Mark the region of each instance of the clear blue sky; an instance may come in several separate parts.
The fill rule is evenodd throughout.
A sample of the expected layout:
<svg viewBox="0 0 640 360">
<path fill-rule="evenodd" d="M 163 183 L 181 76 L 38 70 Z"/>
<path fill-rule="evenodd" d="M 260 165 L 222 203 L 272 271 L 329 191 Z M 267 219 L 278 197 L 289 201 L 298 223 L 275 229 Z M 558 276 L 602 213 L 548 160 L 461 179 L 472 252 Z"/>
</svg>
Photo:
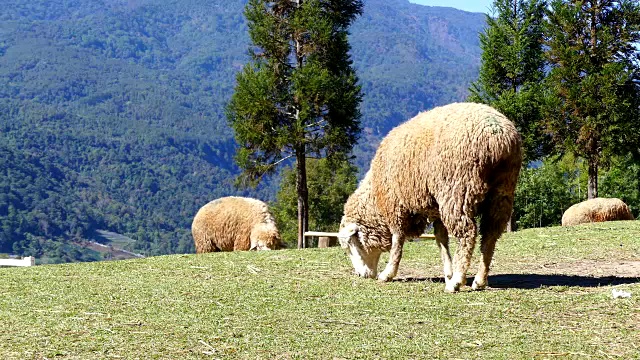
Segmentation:
<svg viewBox="0 0 640 360">
<path fill-rule="evenodd" d="M 493 0 L 409 0 L 410 2 L 423 5 L 432 6 L 438 6 L 451 7 L 467 11 L 472 12 L 488 13 L 490 8 L 493 3 Z"/>
</svg>

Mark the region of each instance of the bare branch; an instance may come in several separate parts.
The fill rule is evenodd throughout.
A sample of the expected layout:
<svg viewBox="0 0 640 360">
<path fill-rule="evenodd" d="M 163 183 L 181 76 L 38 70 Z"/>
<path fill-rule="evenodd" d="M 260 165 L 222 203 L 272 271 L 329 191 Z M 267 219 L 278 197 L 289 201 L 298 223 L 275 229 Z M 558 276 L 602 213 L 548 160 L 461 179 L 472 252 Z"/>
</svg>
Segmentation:
<svg viewBox="0 0 640 360">
<path fill-rule="evenodd" d="M 315 123 L 311 124 L 305 126 L 305 128 L 310 128 L 322 125 L 322 124 L 328 122 L 324 119 L 321 120 Z"/>
<path fill-rule="evenodd" d="M 279 160 L 274 163 L 266 165 L 267 169 L 270 168 L 277 166 L 278 164 L 287 160 L 293 157 L 295 155 L 291 154 Z"/>
</svg>

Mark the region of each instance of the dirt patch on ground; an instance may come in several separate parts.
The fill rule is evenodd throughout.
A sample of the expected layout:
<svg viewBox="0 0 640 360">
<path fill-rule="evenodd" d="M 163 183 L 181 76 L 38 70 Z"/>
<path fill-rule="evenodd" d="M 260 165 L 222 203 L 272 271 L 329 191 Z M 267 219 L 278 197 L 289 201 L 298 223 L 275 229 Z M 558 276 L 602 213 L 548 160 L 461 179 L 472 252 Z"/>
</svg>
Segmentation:
<svg viewBox="0 0 640 360">
<path fill-rule="evenodd" d="M 575 262 L 559 263 L 549 263 L 541 265 L 531 265 L 523 264 L 517 273 L 494 271 L 490 272 L 488 281 L 491 288 L 538 288 L 544 286 L 569 286 L 592 287 L 627 284 L 640 283 L 640 261 L 610 261 L 580 260 Z M 402 263 L 395 281 L 421 281 L 444 282 L 443 277 L 439 274 L 440 269 L 428 269 L 421 271 L 410 266 L 403 268 Z M 467 280 L 470 285 L 474 277 L 470 276 Z M 472 266 L 470 270 L 475 271 L 476 267 Z"/>
<path fill-rule="evenodd" d="M 586 276 L 600 277 L 605 276 L 630 277 L 640 278 L 640 261 L 616 261 L 610 262 L 590 260 L 583 260 L 569 263 L 551 263 L 542 265 L 540 269 L 542 273 L 551 274 L 560 274 Z"/>
</svg>

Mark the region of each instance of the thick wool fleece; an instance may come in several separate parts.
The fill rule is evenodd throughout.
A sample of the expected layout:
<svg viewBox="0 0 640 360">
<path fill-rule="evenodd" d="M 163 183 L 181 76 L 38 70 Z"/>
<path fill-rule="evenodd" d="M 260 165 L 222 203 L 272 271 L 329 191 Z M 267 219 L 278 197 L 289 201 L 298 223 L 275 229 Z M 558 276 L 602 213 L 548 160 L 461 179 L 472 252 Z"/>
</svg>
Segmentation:
<svg viewBox="0 0 640 360">
<path fill-rule="evenodd" d="M 505 224 L 496 224 L 497 228 L 506 226 L 506 221 L 510 218 L 515 187 L 522 160 L 520 137 L 513 123 L 493 108 L 485 105 L 472 103 L 455 103 L 424 112 L 395 128 L 382 141 L 371 164 L 371 190 L 378 210 L 392 231 L 412 233 L 425 229 L 412 229 L 416 216 L 428 216 L 433 220 L 441 218 L 446 227 L 457 237 L 465 236 L 469 222 L 473 222 L 478 207 L 489 193 L 492 199 L 504 197 L 506 207 L 498 210 L 506 213 L 499 219 Z"/>
<path fill-rule="evenodd" d="M 197 253 L 202 253 L 218 251 L 250 250 L 251 246 L 260 242 L 269 249 L 276 249 L 280 244 L 280 237 L 274 219 L 265 203 L 256 199 L 241 197 L 225 197 L 211 201 L 205 205 L 197 212 L 192 224 L 192 233 Z"/>
<path fill-rule="evenodd" d="M 573 205 L 564 212 L 562 219 L 562 226 L 571 226 L 585 223 L 624 220 L 635 220 L 628 206 L 621 200 L 617 198 L 594 198 Z"/>
<path fill-rule="evenodd" d="M 460 242 L 454 261 L 455 278 L 447 290 L 456 292 L 469 265 L 477 231 L 474 217 L 481 215 L 480 230 L 482 237 L 483 262 L 474 289 L 486 286 L 486 276 L 497 238 L 502 234 L 511 215 L 516 184 L 522 161 L 521 139 L 513 123 L 496 110 L 486 105 L 471 103 L 455 103 L 423 112 L 392 130 L 382 141 L 372 161 L 369 172 L 356 191 L 346 202 L 341 228 L 350 223 L 358 224 L 358 239 L 363 250 L 376 249 L 388 250 L 391 244 L 390 264 L 379 278 L 386 281 L 395 275 L 401 252 L 391 238 L 398 237 L 400 250 L 405 237 L 420 235 L 429 221 L 433 222 L 445 265 L 445 277 L 451 277 L 448 251 L 448 234 L 455 236 Z"/>
<path fill-rule="evenodd" d="M 383 140 L 372 161 L 369 172 L 356 191 L 345 204 L 345 217 L 354 220 L 362 220 L 366 223 L 411 235 L 417 235 L 425 229 L 414 225 L 419 217 L 427 216 L 433 221 L 440 218 L 455 237 L 463 236 L 469 222 L 473 221 L 479 207 L 489 194 L 491 203 L 481 209 L 504 224 L 494 224 L 501 229 L 511 215 L 514 193 L 522 159 L 520 136 L 512 122 L 494 109 L 486 105 L 471 103 L 455 103 L 422 113 L 393 129 Z M 501 208 L 490 207 L 496 200 L 505 206 Z M 374 209 L 366 209 L 372 202 L 376 203 Z M 389 231 L 382 231 L 385 237 L 389 235 Z"/>
<path fill-rule="evenodd" d="M 367 251 L 378 250 L 389 251 L 391 247 L 391 240 L 392 234 L 385 220 L 378 211 L 371 187 L 371 171 L 369 171 L 361 181 L 357 189 L 348 199 L 344 208 L 344 214 L 341 224 L 358 223 L 360 226 L 359 232 L 363 235 L 360 238 L 360 245 Z M 413 228 L 406 236 L 417 236 L 423 233 L 428 223 L 426 217 L 408 225 Z"/>
</svg>

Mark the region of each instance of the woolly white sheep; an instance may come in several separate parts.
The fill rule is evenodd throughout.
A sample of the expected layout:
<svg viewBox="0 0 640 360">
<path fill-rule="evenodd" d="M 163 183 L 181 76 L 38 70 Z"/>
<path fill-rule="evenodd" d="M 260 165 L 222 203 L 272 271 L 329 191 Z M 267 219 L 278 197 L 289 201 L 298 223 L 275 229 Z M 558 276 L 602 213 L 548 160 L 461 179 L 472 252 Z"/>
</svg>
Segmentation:
<svg viewBox="0 0 640 360">
<path fill-rule="evenodd" d="M 197 253 L 203 253 L 221 251 L 254 250 L 269 250 L 279 248 L 281 239 L 273 217 L 265 203 L 259 200 L 245 197 L 225 197 L 211 201 L 202 207 L 195 216 L 192 225 L 192 233 Z"/>
<path fill-rule="evenodd" d="M 363 277 L 375 278 L 380 254 L 384 251 L 390 251 L 389 260 L 383 272 L 377 276 L 380 281 L 389 281 L 396 275 L 405 238 L 420 236 L 429 222 L 433 222 L 436 240 L 440 248 L 447 291 L 456 292 L 464 285 L 477 234 L 475 217 L 480 215 L 481 250 L 483 257 L 472 286 L 475 291 L 487 286 L 487 276 L 497 240 L 503 232 L 511 216 L 516 184 L 522 161 L 521 139 L 513 123 L 497 111 L 486 105 L 470 103 L 455 103 L 424 112 L 393 129 L 382 141 L 371 163 L 370 170 L 346 203 L 340 227 L 339 240 L 348 253 L 357 274 Z M 448 233 L 456 237 L 459 242 L 452 264 L 449 248 Z"/>
<path fill-rule="evenodd" d="M 562 219 L 562 226 L 571 226 L 585 223 L 624 220 L 635 220 L 628 206 L 621 200 L 617 198 L 594 198 L 573 205 L 564 212 Z"/>
</svg>

